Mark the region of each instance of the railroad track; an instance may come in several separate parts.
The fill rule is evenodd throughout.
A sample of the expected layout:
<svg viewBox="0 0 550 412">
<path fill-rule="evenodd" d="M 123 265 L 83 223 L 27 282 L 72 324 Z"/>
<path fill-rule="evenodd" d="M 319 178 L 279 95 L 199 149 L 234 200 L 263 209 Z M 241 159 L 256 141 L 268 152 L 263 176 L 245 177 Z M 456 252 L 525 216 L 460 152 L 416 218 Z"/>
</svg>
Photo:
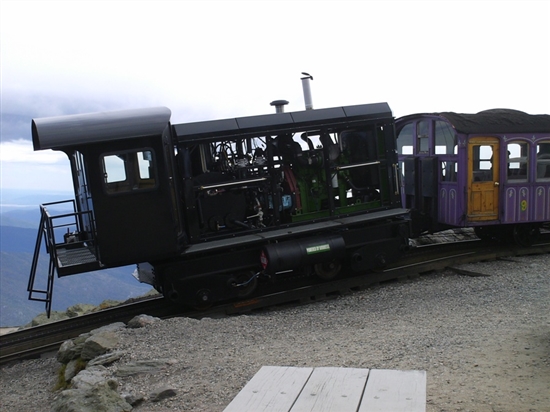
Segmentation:
<svg viewBox="0 0 550 412">
<path fill-rule="evenodd" d="M 164 318 L 176 316 L 200 317 L 217 317 L 245 313 L 256 310 L 285 305 L 309 303 L 342 295 L 388 281 L 416 277 L 424 273 L 437 271 L 462 264 L 494 260 L 508 256 L 550 253 L 550 233 L 545 233 L 538 244 L 528 248 L 523 248 L 510 245 L 489 244 L 478 241 L 463 241 L 458 243 L 417 246 L 401 260 L 390 265 L 381 271 L 331 281 L 312 284 L 302 284 L 288 290 L 278 290 L 246 300 L 217 305 L 207 310 L 183 310 L 167 304 L 161 296 L 140 300 L 97 312 L 26 329 L 0 336 L 0 365 L 12 361 L 39 357 L 42 354 L 57 350 L 62 342 L 102 326 L 116 322 L 127 322 L 136 315 L 144 314 Z"/>
</svg>

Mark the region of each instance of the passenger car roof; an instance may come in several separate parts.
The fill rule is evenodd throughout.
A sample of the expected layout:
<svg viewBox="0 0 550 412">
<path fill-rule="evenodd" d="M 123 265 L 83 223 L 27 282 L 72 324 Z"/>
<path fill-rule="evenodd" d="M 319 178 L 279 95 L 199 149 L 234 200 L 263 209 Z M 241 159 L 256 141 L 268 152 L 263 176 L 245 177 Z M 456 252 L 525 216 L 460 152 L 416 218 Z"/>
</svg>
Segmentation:
<svg viewBox="0 0 550 412">
<path fill-rule="evenodd" d="M 464 114 L 452 112 L 444 112 L 417 114 L 410 115 L 399 118 L 396 123 L 401 123 L 419 117 L 434 116 L 441 117 L 447 120 L 458 132 L 467 134 L 480 133 L 550 133 L 550 115 L 545 114 L 537 115 L 533 115 L 520 111 L 509 109 L 492 109 L 473 114 Z"/>
</svg>

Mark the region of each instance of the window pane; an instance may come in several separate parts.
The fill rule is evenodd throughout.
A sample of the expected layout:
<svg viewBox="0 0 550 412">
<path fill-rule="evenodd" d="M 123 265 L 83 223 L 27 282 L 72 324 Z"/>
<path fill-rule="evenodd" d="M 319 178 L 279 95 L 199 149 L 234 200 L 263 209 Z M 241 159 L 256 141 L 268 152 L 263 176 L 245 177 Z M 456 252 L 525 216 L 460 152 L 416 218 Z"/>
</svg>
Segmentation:
<svg viewBox="0 0 550 412">
<path fill-rule="evenodd" d="M 429 120 L 424 120 L 417 123 L 417 128 L 418 150 L 419 153 L 428 153 L 429 149 Z"/>
<path fill-rule="evenodd" d="M 151 151 L 145 151 L 138 154 L 138 159 L 140 178 L 143 179 L 149 179 L 152 177 L 151 170 L 152 164 L 152 160 L 153 160 Z"/>
<path fill-rule="evenodd" d="M 507 146 L 507 175 L 508 181 L 527 181 L 528 161 L 528 144 L 524 142 L 510 142 Z"/>
<path fill-rule="evenodd" d="M 473 146 L 473 181 L 493 181 L 493 147 L 490 145 L 482 145 L 478 146 Z"/>
<path fill-rule="evenodd" d="M 441 181 L 444 182 L 456 182 L 457 180 L 457 162 L 453 161 L 442 161 L 441 164 Z"/>
<path fill-rule="evenodd" d="M 110 194 L 147 189 L 152 189 L 156 186 L 155 175 L 154 157 L 152 150 L 145 150 L 143 151 L 130 151 L 114 154 L 105 155 L 102 160 L 103 164 L 105 191 Z"/>
<path fill-rule="evenodd" d="M 126 180 L 125 164 L 125 160 L 121 156 L 115 155 L 104 156 L 104 162 L 105 182 L 108 183 L 121 182 Z"/>
<path fill-rule="evenodd" d="M 550 181 L 550 141 L 548 142 L 543 142 L 537 145 L 537 175 L 536 177 L 537 181 Z"/>
<path fill-rule="evenodd" d="M 410 124 L 405 125 L 399 133 L 397 140 L 398 149 L 398 153 L 404 155 L 413 154 L 413 123 L 408 123 Z"/>
<path fill-rule="evenodd" d="M 456 145 L 456 136 L 451 127 L 447 122 L 441 121 L 439 120 L 435 122 L 435 154 L 451 154 L 454 152 Z"/>
</svg>

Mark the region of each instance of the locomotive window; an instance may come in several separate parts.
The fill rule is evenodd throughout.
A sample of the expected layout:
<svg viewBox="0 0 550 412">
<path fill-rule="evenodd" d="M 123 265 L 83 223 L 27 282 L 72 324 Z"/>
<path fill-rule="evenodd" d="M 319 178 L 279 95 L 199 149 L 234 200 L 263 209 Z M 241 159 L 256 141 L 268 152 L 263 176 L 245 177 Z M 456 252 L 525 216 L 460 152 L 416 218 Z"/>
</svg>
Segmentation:
<svg viewBox="0 0 550 412">
<path fill-rule="evenodd" d="M 456 154 L 456 136 L 453 132 L 451 126 L 446 122 L 437 120 L 435 123 L 435 154 L 452 154 Z"/>
<path fill-rule="evenodd" d="M 105 179 L 106 183 L 113 183 L 122 182 L 127 180 L 125 168 L 125 162 L 124 157 L 115 155 L 104 156 L 104 167 Z"/>
<path fill-rule="evenodd" d="M 550 181 L 550 141 L 546 142 L 542 142 L 537 145 L 537 156 L 536 160 L 537 164 L 537 172 L 536 181 L 543 181 L 547 182 Z"/>
<path fill-rule="evenodd" d="M 113 154 L 107 154 L 102 157 L 102 165 L 104 177 L 104 186 L 107 193 L 112 194 L 154 188 L 156 184 L 155 179 L 154 158 L 152 150 L 144 150 L 142 151 L 136 151 Z"/>
<path fill-rule="evenodd" d="M 507 177 L 508 181 L 518 181 L 523 182 L 527 181 L 528 175 L 528 144 L 525 142 L 510 142 L 507 146 Z"/>
</svg>

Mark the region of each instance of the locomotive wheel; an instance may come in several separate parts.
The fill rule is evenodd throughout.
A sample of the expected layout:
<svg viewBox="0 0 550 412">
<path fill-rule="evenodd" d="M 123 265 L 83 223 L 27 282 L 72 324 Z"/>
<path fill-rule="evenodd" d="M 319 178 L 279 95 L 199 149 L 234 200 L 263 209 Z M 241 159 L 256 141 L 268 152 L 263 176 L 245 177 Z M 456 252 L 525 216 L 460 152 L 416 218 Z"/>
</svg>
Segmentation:
<svg viewBox="0 0 550 412">
<path fill-rule="evenodd" d="M 540 230 L 537 226 L 530 224 L 518 224 L 513 226 L 512 231 L 512 239 L 517 245 L 525 247 L 529 247 L 533 245 L 537 240 L 540 234 Z"/>
<path fill-rule="evenodd" d="M 212 307 L 213 303 L 211 299 L 211 291 L 207 289 L 201 289 L 197 291 L 196 296 L 196 302 L 197 302 L 193 307 L 194 309 L 199 310 L 206 310 Z"/>
<path fill-rule="evenodd" d="M 325 263 L 319 263 L 314 265 L 314 270 L 317 276 L 325 280 L 333 279 L 337 276 L 340 271 L 342 267 L 341 263 L 337 260 L 333 260 Z"/>
<path fill-rule="evenodd" d="M 253 271 L 248 271 L 250 272 L 245 272 L 237 275 L 231 282 L 236 285 L 244 285 L 242 286 L 237 286 L 238 288 L 237 296 L 240 298 L 245 298 L 251 295 L 255 291 L 258 284 L 258 280 Z"/>
</svg>

